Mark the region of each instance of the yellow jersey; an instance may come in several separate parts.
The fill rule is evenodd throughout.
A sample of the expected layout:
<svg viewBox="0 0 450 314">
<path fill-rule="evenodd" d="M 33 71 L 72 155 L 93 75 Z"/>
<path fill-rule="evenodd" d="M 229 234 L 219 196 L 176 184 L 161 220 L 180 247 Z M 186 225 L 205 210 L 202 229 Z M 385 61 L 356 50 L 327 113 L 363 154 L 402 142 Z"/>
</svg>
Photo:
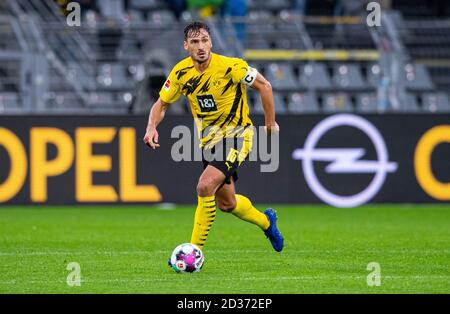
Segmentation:
<svg viewBox="0 0 450 314">
<path fill-rule="evenodd" d="M 249 108 L 247 100 L 246 87 L 252 85 L 256 78 L 257 71 L 249 66 L 244 60 L 237 58 L 232 58 L 212 53 L 210 63 L 204 72 L 200 73 L 196 69 L 191 57 L 186 58 L 179 62 L 172 70 L 160 91 L 159 95 L 162 101 L 170 104 L 178 100 L 181 95 L 185 95 L 188 99 L 201 141 L 200 145 L 205 148 L 210 148 L 224 138 L 237 137 L 244 137 L 248 140 L 253 134 L 252 122 L 249 116 Z"/>
</svg>

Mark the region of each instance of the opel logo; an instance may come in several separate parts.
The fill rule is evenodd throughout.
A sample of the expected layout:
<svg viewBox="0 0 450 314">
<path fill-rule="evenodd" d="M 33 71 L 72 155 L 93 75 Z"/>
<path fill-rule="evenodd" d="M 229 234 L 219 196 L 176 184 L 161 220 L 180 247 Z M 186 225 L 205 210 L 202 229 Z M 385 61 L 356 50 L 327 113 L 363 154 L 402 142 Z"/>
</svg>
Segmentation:
<svg viewBox="0 0 450 314">
<path fill-rule="evenodd" d="M 339 114 L 327 118 L 316 125 L 307 138 L 303 149 L 296 149 L 291 156 L 296 160 L 302 160 L 302 167 L 307 184 L 319 199 L 332 206 L 345 208 L 359 206 L 368 202 L 377 194 L 382 187 L 388 173 L 397 171 L 398 166 L 396 162 L 390 162 L 387 149 L 383 138 L 377 129 L 367 120 L 361 117 L 350 114 Z M 341 173 L 352 174 L 374 174 L 374 178 L 368 186 L 358 194 L 349 196 L 343 196 L 335 194 L 326 189 L 317 178 L 313 165 L 314 161 L 330 162 L 325 169 L 326 173 L 336 174 Z M 363 160 L 365 153 L 365 149 L 361 148 L 315 148 L 318 142 L 328 131 L 341 126 L 348 126 L 356 128 L 362 131 L 369 137 L 376 150 L 377 160 Z"/>
</svg>

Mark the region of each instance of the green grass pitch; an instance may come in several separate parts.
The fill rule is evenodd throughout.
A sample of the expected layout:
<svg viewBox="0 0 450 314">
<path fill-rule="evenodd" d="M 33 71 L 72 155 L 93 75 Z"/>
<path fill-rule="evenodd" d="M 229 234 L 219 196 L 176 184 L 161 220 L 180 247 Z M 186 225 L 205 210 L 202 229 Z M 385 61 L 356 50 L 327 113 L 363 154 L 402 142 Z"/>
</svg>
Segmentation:
<svg viewBox="0 0 450 314">
<path fill-rule="evenodd" d="M 193 221 L 194 206 L 179 206 L 172 210 L 165 210 L 156 206 L 0 207 L 0 293 L 246 293 L 450 293 L 450 205 L 374 205 L 351 209 L 337 209 L 324 206 L 282 205 L 276 207 L 279 217 L 279 226 L 285 237 L 285 249 L 280 253 L 275 253 L 259 228 L 220 211 L 217 216 L 204 250 L 206 260 L 201 273 L 177 274 L 166 265 L 173 247 L 189 240 Z M 66 269 L 70 261 L 79 263 L 81 270 L 81 286 L 69 287 L 66 281 L 70 271 Z M 381 270 L 381 286 L 368 286 L 367 278 L 371 271 L 366 269 L 370 262 L 379 263 Z M 258 206 L 262 211 L 266 206 Z"/>
</svg>

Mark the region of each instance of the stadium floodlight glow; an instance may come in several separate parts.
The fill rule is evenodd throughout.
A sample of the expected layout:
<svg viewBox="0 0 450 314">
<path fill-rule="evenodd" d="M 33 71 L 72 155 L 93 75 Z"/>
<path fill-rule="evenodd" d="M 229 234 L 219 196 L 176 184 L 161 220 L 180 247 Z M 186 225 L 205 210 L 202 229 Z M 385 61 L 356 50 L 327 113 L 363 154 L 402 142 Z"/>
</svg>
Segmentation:
<svg viewBox="0 0 450 314">
<path fill-rule="evenodd" d="M 367 120 L 361 117 L 350 114 L 338 114 L 325 119 L 315 126 L 307 138 L 303 149 L 296 149 L 291 156 L 296 160 L 302 160 L 302 167 L 307 184 L 312 190 L 321 200 L 330 205 L 343 208 L 359 206 L 368 202 L 377 194 L 383 185 L 388 172 L 395 172 L 398 167 L 397 162 L 389 162 L 388 152 L 382 136 L 376 128 Z M 341 196 L 328 191 L 320 182 L 315 174 L 313 161 L 324 161 L 331 162 L 325 169 L 327 173 L 374 173 L 375 175 L 368 187 L 356 195 L 346 196 Z M 316 148 L 317 143 L 327 132 L 339 126 L 350 126 L 358 129 L 365 133 L 370 139 L 376 150 L 377 160 L 373 161 L 360 159 L 365 153 L 364 148 Z"/>
</svg>

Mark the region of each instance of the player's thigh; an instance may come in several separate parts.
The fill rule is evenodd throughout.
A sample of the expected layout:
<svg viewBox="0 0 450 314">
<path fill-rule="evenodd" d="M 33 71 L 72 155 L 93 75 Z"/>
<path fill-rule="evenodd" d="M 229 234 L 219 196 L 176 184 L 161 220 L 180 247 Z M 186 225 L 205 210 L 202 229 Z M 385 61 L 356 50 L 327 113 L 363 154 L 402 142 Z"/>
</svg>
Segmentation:
<svg viewBox="0 0 450 314">
<path fill-rule="evenodd" d="M 235 190 L 235 186 L 233 181 L 231 177 L 231 183 L 229 184 L 224 184 L 217 190 L 216 195 L 215 193 L 216 199 L 217 207 L 223 211 L 229 212 L 233 210 L 236 206 Z"/>
<path fill-rule="evenodd" d="M 201 196 L 211 196 L 215 194 L 217 190 L 224 181 L 226 177 L 223 172 L 216 168 L 210 165 L 208 165 L 204 170 L 201 175 L 198 182 L 197 187 L 197 193 Z"/>
</svg>

